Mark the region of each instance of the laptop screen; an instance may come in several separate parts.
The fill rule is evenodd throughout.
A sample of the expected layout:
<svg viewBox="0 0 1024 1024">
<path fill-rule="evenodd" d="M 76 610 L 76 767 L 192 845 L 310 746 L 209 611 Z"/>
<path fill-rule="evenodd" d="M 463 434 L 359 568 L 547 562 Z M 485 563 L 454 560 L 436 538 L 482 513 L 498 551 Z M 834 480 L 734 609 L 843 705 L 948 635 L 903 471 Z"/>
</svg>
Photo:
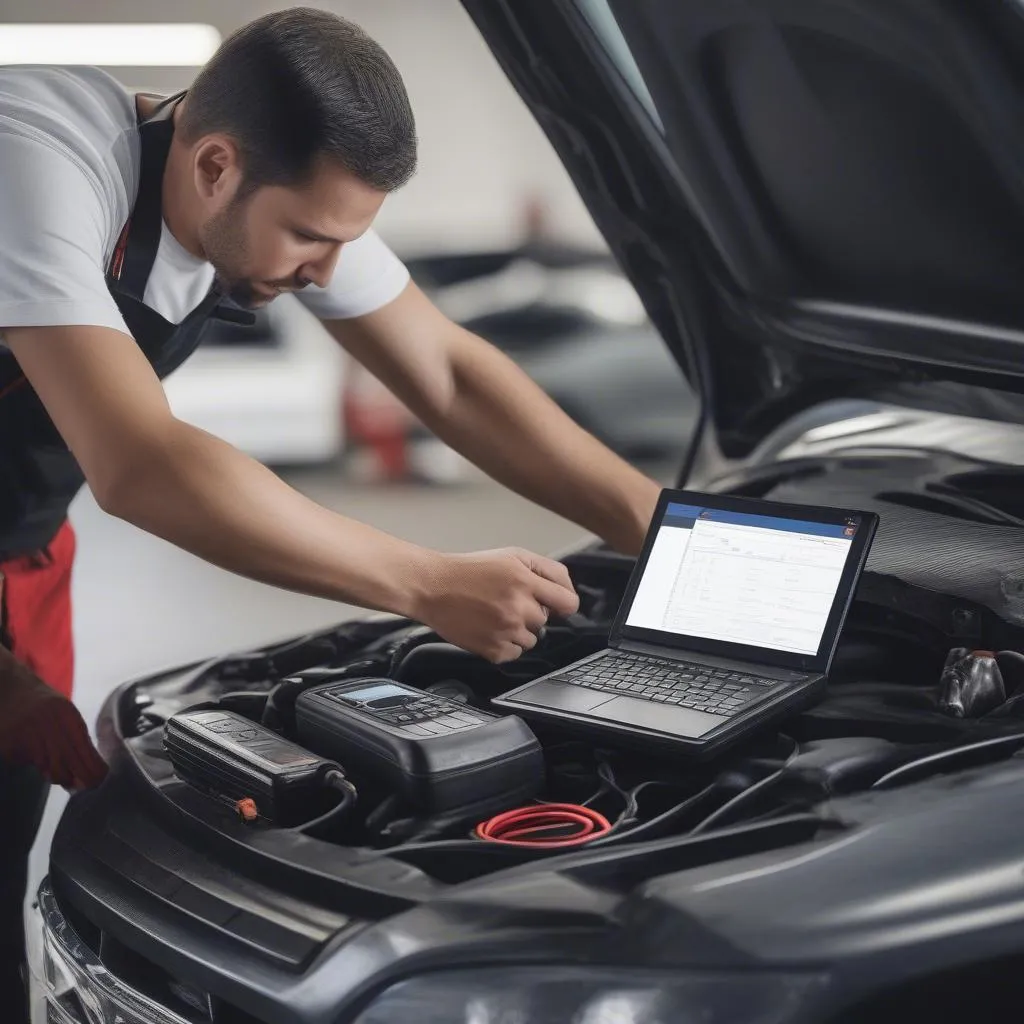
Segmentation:
<svg viewBox="0 0 1024 1024">
<path fill-rule="evenodd" d="M 787 518 L 670 502 L 666 506 L 648 558 L 623 624 L 633 628 L 791 654 L 814 656 L 819 652 L 860 526 L 860 516 L 831 516 L 832 521 Z"/>
</svg>

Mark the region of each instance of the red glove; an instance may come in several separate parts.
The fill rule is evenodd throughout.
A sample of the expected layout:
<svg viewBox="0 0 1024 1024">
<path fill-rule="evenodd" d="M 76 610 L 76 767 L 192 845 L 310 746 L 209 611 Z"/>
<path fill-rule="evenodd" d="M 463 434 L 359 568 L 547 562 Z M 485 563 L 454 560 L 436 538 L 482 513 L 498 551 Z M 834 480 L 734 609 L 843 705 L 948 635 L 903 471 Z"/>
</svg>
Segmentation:
<svg viewBox="0 0 1024 1024">
<path fill-rule="evenodd" d="M 0 760 L 17 765 L 33 765 L 52 783 L 75 789 L 87 788 L 100 784 L 107 772 L 107 766 L 91 741 L 84 719 L 71 702 L 39 679 L 4 649 L 0 647 Z"/>
</svg>

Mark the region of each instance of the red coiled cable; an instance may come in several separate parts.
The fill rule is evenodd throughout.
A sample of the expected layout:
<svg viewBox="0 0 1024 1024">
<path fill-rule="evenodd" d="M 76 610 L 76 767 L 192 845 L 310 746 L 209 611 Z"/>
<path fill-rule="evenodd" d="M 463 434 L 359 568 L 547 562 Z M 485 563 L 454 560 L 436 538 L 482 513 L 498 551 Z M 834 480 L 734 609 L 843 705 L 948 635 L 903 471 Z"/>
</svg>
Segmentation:
<svg viewBox="0 0 1024 1024">
<path fill-rule="evenodd" d="M 582 805 L 551 803 L 515 809 L 502 813 L 478 825 L 474 831 L 475 836 L 482 840 L 514 846 L 555 848 L 577 846 L 611 833 L 613 826 L 602 814 Z M 568 829 L 575 830 L 567 834 Z"/>
</svg>

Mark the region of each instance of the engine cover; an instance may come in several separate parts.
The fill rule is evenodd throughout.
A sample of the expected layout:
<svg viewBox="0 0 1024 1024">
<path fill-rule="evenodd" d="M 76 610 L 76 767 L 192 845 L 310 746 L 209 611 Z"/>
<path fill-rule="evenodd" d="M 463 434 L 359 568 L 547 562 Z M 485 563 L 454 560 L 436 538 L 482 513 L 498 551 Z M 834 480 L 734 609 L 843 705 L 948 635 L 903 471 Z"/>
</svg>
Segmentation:
<svg viewBox="0 0 1024 1024">
<path fill-rule="evenodd" d="M 884 458 L 874 455 L 820 460 L 820 472 L 791 475 L 761 492 L 766 499 L 797 503 L 860 508 L 878 513 L 881 520 L 857 597 L 905 608 L 912 605 L 942 607 L 935 597 L 956 598 L 989 610 L 1005 623 L 1024 627 L 1024 473 L 1009 470 L 1003 473 L 980 469 L 978 463 L 950 456 Z M 898 581 L 918 592 L 919 602 L 909 601 L 904 587 L 885 600 L 885 582 Z M 951 633 L 972 633 L 970 625 L 952 623 Z M 1006 473 L 1018 476 L 1016 488 L 1007 485 Z M 1018 494 L 1014 509 L 1011 494 L 1015 488 Z"/>
</svg>

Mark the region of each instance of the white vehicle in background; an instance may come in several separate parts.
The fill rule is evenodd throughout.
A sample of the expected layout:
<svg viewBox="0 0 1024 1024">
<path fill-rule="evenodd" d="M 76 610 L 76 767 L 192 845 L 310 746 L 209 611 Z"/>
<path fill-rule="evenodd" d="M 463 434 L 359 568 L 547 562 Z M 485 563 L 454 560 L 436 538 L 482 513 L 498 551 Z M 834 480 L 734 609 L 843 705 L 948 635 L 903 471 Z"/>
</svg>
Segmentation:
<svg viewBox="0 0 1024 1024">
<path fill-rule="evenodd" d="M 242 326 L 215 320 L 208 328 L 200 347 L 187 362 L 164 382 L 173 413 L 182 419 L 212 433 L 264 463 L 276 466 L 325 462 L 338 457 L 343 441 L 341 406 L 345 363 L 343 352 L 318 321 L 293 297 L 283 296 L 259 312 L 254 326 Z"/>
</svg>

